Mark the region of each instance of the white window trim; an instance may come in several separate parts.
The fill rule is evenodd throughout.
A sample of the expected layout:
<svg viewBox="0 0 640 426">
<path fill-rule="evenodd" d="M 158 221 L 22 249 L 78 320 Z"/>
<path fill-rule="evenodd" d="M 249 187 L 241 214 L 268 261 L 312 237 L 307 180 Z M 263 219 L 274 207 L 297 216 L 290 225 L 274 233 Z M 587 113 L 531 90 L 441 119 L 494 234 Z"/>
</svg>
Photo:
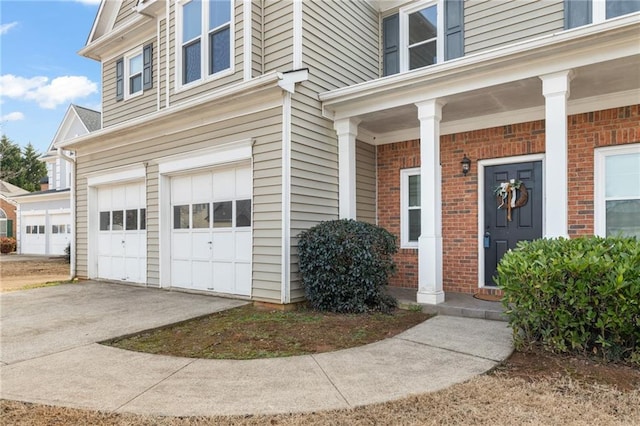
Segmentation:
<svg viewBox="0 0 640 426">
<path fill-rule="evenodd" d="M 444 62 L 444 9 L 443 0 L 426 0 L 399 9 L 399 58 L 400 72 L 410 71 L 409 64 L 409 42 L 408 33 L 409 15 L 430 6 L 437 5 L 437 38 L 436 42 L 437 56 L 437 64 Z"/>
<path fill-rule="evenodd" d="M 143 60 L 143 50 L 141 46 L 125 54 L 123 59 L 124 63 L 124 80 L 123 84 L 124 96 L 124 100 L 134 98 L 142 95 L 144 91 L 144 82 L 142 81 L 144 73 L 144 62 L 142 65 L 142 69 L 140 73 L 141 81 L 141 89 L 133 94 L 130 93 L 130 59 L 140 55 Z"/>
<path fill-rule="evenodd" d="M 176 16 L 175 29 L 175 50 L 176 62 L 174 73 L 175 91 L 180 92 L 197 86 L 226 76 L 231 75 L 235 72 L 235 0 L 231 0 L 230 20 L 229 24 L 230 38 L 230 67 L 226 69 L 213 74 L 209 74 L 209 34 L 222 26 L 209 30 L 208 27 L 208 11 L 209 5 L 208 1 L 203 0 L 203 7 L 201 17 L 201 31 L 200 38 L 201 60 L 201 78 L 185 84 L 182 81 L 182 73 L 183 61 L 182 48 L 183 44 L 181 39 L 183 30 L 183 6 L 193 0 L 175 0 Z"/>
<path fill-rule="evenodd" d="M 640 155 L 640 144 L 627 145 L 608 147 L 596 148 L 594 151 L 594 232 L 596 236 L 606 237 L 606 203 L 605 190 L 606 184 L 605 180 L 606 176 L 605 173 L 606 157 L 615 155 L 636 154 Z M 631 199 L 637 199 L 634 197 Z"/>
<path fill-rule="evenodd" d="M 418 241 L 409 241 L 409 206 L 408 187 L 409 177 L 411 176 L 420 175 L 420 167 L 415 168 L 405 169 L 400 170 L 400 213 L 401 241 L 400 248 L 407 249 L 418 249 Z M 422 199 L 420 203 L 420 208 L 422 208 Z"/>
</svg>

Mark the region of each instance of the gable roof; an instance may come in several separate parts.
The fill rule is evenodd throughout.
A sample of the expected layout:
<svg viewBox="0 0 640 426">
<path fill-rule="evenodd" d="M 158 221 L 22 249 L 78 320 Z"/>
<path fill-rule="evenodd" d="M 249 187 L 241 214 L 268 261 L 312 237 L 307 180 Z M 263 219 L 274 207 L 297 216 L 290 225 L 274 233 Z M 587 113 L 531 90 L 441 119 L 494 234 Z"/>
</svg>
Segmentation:
<svg viewBox="0 0 640 426">
<path fill-rule="evenodd" d="M 18 195 L 29 194 L 29 192 L 17 186 L 5 181 L 0 180 L 0 194 L 6 197 L 10 197 Z"/>
<path fill-rule="evenodd" d="M 73 104 L 70 104 L 56 132 L 43 159 L 47 157 L 47 153 L 56 150 L 56 144 L 76 137 L 85 135 L 101 128 L 101 113 L 91 109 Z"/>
</svg>

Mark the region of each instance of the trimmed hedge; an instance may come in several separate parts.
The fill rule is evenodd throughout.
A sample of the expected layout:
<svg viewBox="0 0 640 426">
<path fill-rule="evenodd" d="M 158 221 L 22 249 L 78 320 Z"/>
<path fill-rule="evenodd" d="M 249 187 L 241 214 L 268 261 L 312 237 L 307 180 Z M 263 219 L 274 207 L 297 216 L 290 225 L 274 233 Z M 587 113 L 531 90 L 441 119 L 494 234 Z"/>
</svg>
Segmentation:
<svg viewBox="0 0 640 426">
<path fill-rule="evenodd" d="M 319 310 L 343 313 L 360 313 L 370 311 L 380 311 L 387 312 L 397 306 L 395 299 L 385 294 L 384 289 L 389 277 L 395 270 L 395 264 L 392 257 L 397 251 L 395 237 L 383 228 L 363 222 L 344 219 L 324 222 L 300 234 L 298 247 L 299 265 L 306 296 L 312 308 Z"/>
<path fill-rule="evenodd" d="M 516 347 L 522 347 L 540 343 L 547 349 L 556 352 L 578 352 L 594 354 L 609 360 L 622 360 L 640 365 L 640 258 L 640 242 L 633 238 L 615 238 L 583 237 L 574 239 L 542 239 L 531 242 L 520 242 L 516 249 L 505 254 L 498 266 L 498 284 L 504 292 L 503 304 L 515 337 Z"/>
</svg>

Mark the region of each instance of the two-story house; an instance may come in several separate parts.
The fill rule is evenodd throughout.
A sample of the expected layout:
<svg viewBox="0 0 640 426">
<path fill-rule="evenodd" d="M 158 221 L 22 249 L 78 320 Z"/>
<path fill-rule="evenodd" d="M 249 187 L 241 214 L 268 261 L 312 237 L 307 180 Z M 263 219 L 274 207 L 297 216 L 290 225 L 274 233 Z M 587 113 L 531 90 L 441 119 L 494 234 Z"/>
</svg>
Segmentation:
<svg viewBox="0 0 640 426">
<path fill-rule="evenodd" d="M 85 135 L 100 128 L 101 121 L 99 112 L 72 104 L 68 108 L 58 129 L 51 142 L 47 151 L 39 158 L 47 165 L 47 176 L 43 180 L 40 191 L 20 195 L 13 198 L 18 203 L 18 216 L 17 251 L 22 254 L 53 255 L 64 255 L 66 247 L 71 244 L 72 227 L 71 188 L 73 168 L 73 153 L 65 150 L 56 150 L 55 145 L 71 139 Z"/>
<path fill-rule="evenodd" d="M 223 293 L 272 303 L 293 303 L 305 298 L 297 268 L 296 235 L 322 221 L 343 217 L 378 223 L 398 236 L 401 249 L 396 259 L 400 267 L 393 285 L 416 288 L 418 302 L 439 303 L 446 292 L 493 292 L 492 274 L 501 255 L 521 239 L 589 234 L 639 233 L 640 200 L 639 185 L 640 54 L 637 3 L 621 1 L 391 1 L 103 0 L 82 55 L 102 62 L 103 79 L 102 130 L 56 145 L 75 154 L 76 271 L 78 276 L 141 283 L 149 286 Z M 505 199 L 493 193 L 499 186 Z"/>
</svg>

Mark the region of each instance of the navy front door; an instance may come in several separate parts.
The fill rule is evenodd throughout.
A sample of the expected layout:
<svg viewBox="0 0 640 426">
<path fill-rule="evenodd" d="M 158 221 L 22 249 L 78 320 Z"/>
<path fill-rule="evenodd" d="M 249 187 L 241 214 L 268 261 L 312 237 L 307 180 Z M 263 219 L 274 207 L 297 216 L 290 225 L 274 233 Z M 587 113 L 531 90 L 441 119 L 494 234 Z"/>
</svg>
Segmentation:
<svg viewBox="0 0 640 426">
<path fill-rule="evenodd" d="M 494 278 L 499 261 L 508 250 L 514 248 L 519 241 L 537 239 L 542 237 L 542 161 L 519 163 L 491 166 L 485 168 L 484 183 L 485 192 L 484 197 L 484 268 L 484 286 L 495 286 Z M 493 190 L 505 183 L 510 183 L 516 186 L 520 183 L 524 186 L 516 190 L 514 198 L 516 205 L 523 203 L 523 196 L 528 197 L 525 203 L 520 207 L 513 206 L 510 210 L 511 221 L 508 219 L 509 211 L 506 204 L 508 200 L 498 199 Z M 501 208 L 499 207 L 504 202 Z"/>
</svg>

